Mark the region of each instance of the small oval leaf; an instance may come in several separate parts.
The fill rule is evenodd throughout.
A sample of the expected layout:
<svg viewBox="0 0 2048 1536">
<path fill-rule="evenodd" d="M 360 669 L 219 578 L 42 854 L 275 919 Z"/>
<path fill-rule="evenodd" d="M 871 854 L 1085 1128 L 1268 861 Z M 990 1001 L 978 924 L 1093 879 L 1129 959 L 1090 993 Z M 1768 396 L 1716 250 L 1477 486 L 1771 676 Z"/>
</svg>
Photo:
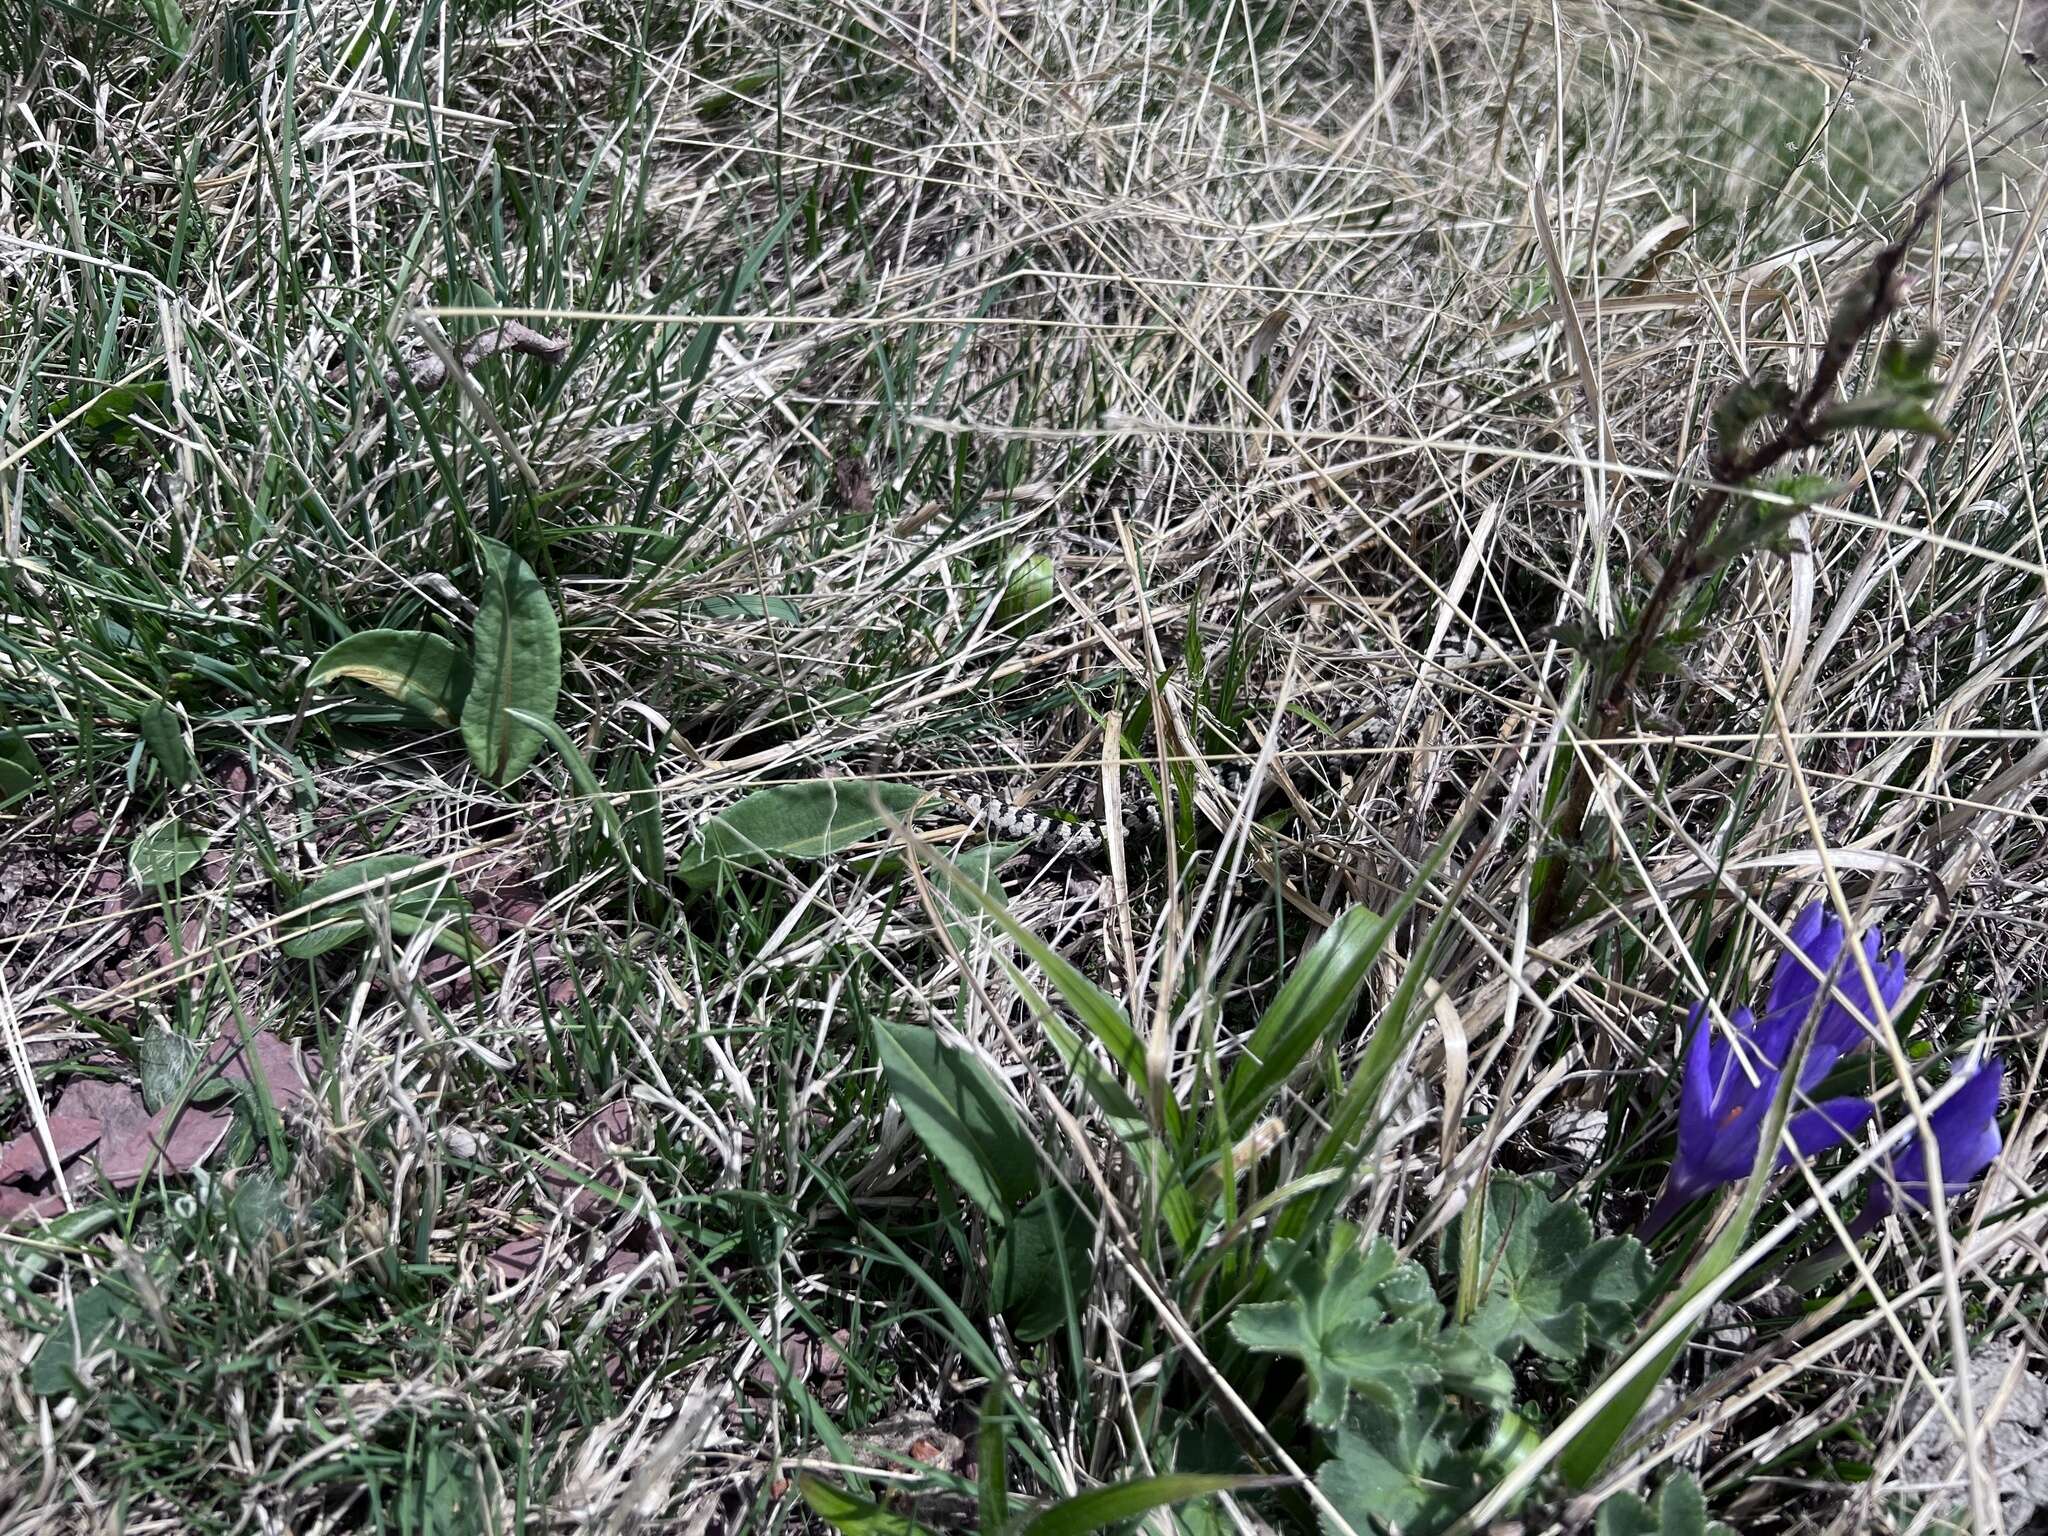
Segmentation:
<svg viewBox="0 0 2048 1536">
<path fill-rule="evenodd" d="M 130 869 L 138 884 L 148 889 L 173 885 L 201 861 L 212 841 L 212 836 L 187 827 L 174 815 L 160 820 L 141 832 L 131 847 Z"/>
<path fill-rule="evenodd" d="M 196 767 L 180 715 L 170 704 L 160 698 L 151 700 L 137 716 L 138 731 L 162 770 L 171 789 L 183 788 L 195 775 Z"/>
<path fill-rule="evenodd" d="M 325 688 L 342 679 L 365 684 L 451 729 L 458 723 L 471 684 L 472 670 L 468 658 L 446 639 L 429 632 L 373 629 L 350 636 L 329 649 L 314 664 L 307 677 L 308 688 Z"/>
</svg>

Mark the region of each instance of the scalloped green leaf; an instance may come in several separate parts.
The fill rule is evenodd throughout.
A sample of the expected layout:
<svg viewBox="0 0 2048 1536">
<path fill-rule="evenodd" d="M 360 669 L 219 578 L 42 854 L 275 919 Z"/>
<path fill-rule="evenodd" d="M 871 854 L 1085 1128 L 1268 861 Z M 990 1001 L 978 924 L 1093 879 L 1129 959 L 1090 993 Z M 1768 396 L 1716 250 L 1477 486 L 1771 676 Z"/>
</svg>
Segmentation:
<svg viewBox="0 0 2048 1536">
<path fill-rule="evenodd" d="M 1309 1381 L 1309 1418 L 1326 1429 L 1338 1423 L 1354 1390 L 1377 1397 L 1398 1408 L 1412 1403 L 1416 1386 L 1439 1378 L 1432 1319 L 1426 1327 L 1416 1293 L 1429 1287 L 1418 1266 L 1402 1261 L 1383 1237 L 1362 1245 L 1356 1227 L 1340 1222 L 1319 1255 L 1283 1238 L 1268 1241 L 1268 1260 L 1293 1294 L 1288 1300 L 1242 1305 L 1230 1319 L 1231 1334 L 1247 1348 L 1300 1360 Z"/>
<path fill-rule="evenodd" d="M 1618 1492 L 1601 1503 L 1596 1519 L 1596 1536 L 1734 1536 L 1733 1529 L 1720 1522 L 1708 1520 L 1704 1493 L 1693 1474 L 1681 1470 L 1665 1481 L 1654 1505 L 1632 1492 Z"/>
<path fill-rule="evenodd" d="M 1629 1236 L 1595 1240 L 1591 1220 L 1574 1204 L 1550 1201 L 1536 1184 L 1504 1174 L 1489 1180 L 1481 1238 L 1482 1300 L 1469 1325 L 1473 1337 L 1511 1361 L 1524 1346 L 1557 1361 L 1579 1361 L 1593 1346 L 1615 1343 L 1633 1324 L 1635 1306 L 1650 1282 L 1651 1269 L 1642 1245 Z M 1465 1214 L 1446 1238 L 1446 1252 L 1459 1253 Z"/>
<path fill-rule="evenodd" d="M 1370 1396 L 1356 1399 L 1335 1436 L 1335 1454 L 1319 1468 L 1316 1485 L 1355 1533 L 1394 1530 L 1402 1536 L 1423 1536 L 1444 1529 L 1477 1499 L 1488 1483 L 1488 1469 L 1483 1458 L 1455 1449 L 1439 1421 L 1445 1417 L 1443 1398 L 1433 1389 L 1424 1389 L 1414 1407 L 1401 1410 Z"/>
</svg>

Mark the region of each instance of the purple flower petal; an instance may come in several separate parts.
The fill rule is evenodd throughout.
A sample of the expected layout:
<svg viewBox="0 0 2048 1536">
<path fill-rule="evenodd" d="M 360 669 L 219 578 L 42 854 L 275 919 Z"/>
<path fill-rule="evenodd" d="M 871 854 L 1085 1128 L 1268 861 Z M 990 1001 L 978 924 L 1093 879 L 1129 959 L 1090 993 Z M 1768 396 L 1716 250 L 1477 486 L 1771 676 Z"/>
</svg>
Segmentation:
<svg viewBox="0 0 2048 1536">
<path fill-rule="evenodd" d="M 2003 1063 L 1994 1056 L 1979 1065 L 1956 1091 L 1928 1116 L 1928 1127 L 1939 1148 L 1944 1191 L 1949 1197 L 1962 1193 L 1995 1159 L 2003 1144 L 1995 1119 L 2003 1082 Z M 1928 1169 L 1923 1137 L 1916 1132 L 1892 1160 L 1892 1175 L 1900 1190 L 1915 1204 L 1928 1203 Z"/>
<path fill-rule="evenodd" d="M 1867 1100 L 1856 1097 L 1843 1097 L 1825 1101 L 1808 1110 L 1792 1115 L 1786 1126 L 1801 1158 L 1810 1159 L 1840 1143 L 1856 1132 L 1874 1114 L 1874 1105 Z M 1792 1154 L 1781 1149 L 1778 1166 L 1790 1166 Z"/>
<path fill-rule="evenodd" d="M 1679 1153 L 1676 1166 L 1681 1169 L 1702 1164 L 1711 1147 L 1713 1119 L 1712 1040 L 1713 1027 L 1704 1002 L 1695 1005 L 1691 1012 L 1682 1088 L 1678 1139 Z"/>
<path fill-rule="evenodd" d="M 1829 974 L 1842 950 L 1844 929 L 1819 901 L 1803 909 L 1788 930 L 1788 941 L 1776 965 L 1762 1028 L 1757 1036 L 1760 1047 L 1774 1064 L 1782 1062 L 1790 1045 L 1813 1006 L 1822 979 Z"/>
<path fill-rule="evenodd" d="M 1821 902 L 1803 908 L 1792 921 L 1772 978 L 1767 1007 L 1761 1021 L 1746 1007 L 1731 1012 L 1728 1030 L 1715 1031 L 1704 1000 L 1690 1012 L 1680 1102 L 1678 1151 L 1650 1227 L 1660 1226 L 1675 1206 L 1711 1189 L 1746 1177 L 1755 1165 L 1761 1129 L 1779 1087 L 1786 1055 L 1810 1019 L 1814 1030 L 1799 1076 L 1799 1091 L 1809 1094 L 1843 1056 L 1864 1044 L 1868 1025 L 1887 1017 L 1904 991 L 1904 962 L 1896 953 L 1880 958 L 1881 934 L 1873 927 L 1860 940 L 1875 988 L 1866 986 L 1857 956 L 1845 955 L 1846 929 Z M 1839 1143 L 1869 1120 L 1873 1107 L 1861 1098 L 1843 1096 L 1793 1115 L 1787 1131 L 1801 1155 L 1812 1156 Z M 1833 982 L 1824 998 L 1823 981 Z"/>
</svg>

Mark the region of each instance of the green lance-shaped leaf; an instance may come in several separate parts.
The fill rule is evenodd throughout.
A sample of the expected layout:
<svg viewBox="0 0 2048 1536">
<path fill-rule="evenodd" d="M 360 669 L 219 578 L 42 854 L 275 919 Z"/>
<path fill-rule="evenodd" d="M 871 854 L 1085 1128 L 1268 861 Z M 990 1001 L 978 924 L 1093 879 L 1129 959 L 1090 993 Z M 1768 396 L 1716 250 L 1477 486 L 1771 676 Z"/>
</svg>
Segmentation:
<svg viewBox="0 0 2048 1536">
<path fill-rule="evenodd" d="M 1012 1527 L 1015 1536 L 1083 1536 L 1128 1523 L 1152 1511 L 1197 1498 L 1271 1485 L 1276 1480 L 1254 1476 L 1189 1472 L 1162 1474 L 1090 1489 L 1061 1500 Z"/>
<path fill-rule="evenodd" d="M 545 740 L 541 733 L 515 718 L 515 709 L 552 721 L 560 692 L 561 654 L 559 623 L 543 587 L 529 566 L 505 544 L 482 538 L 486 577 L 476 625 L 472 680 L 460 714 L 461 731 L 473 764 L 486 779 L 503 787 L 530 766 Z"/>
<path fill-rule="evenodd" d="M 1893 430 L 1945 438 L 1947 429 L 1931 412 L 1930 405 L 1940 395 L 1941 385 L 1931 372 L 1938 350 L 1938 340 L 1929 334 L 1911 342 L 1887 341 L 1881 350 L 1873 376 L 1864 391 L 1854 397 L 1831 404 L 1818 420 L 1818 429 L 1824 436 L 1856 429 Z"/>
<path fill-rule="evenodd" d="M 329 649 L 314 664 L 307 676 L 308 688 L 326 688 L 343 679 L 364 684 L 413 709 L 442 726 L 452 728 L 459 722 L 472 680 L 471 661 L 445 638 L 428 632 L 374 629 L 350 636 Z"/>
<path fill-rule="evenodd" d="M 291 959 L 313 959 L 359 937 L 367 931 L 360 909 L 365 900 L 386 904 L 393 933 L 407 936 L 440 919 L 466 914 L 469 909 L 445 869 L 406 855 L 377 855 L 334 866 L 310 882 L 292 905 L 301 911 L 289 922 L 279 947 Z M 460 935 L 448 930 L 441 935 L 443 946 L 464 957 L 472 958 Z"/>
<path fill-rule="evenodd" d="M 182 722 L 176 710 L 162 699 L 153 699 L 138 715 L 137 724 L 140 735 L 163 771 L 171 788 L 183 788 L 196 774 L 196 765 L 186 739 Z"/>
<path fill-rule="evenodd" d="M 893 821 L 907 820 L 927 796 L 911 785 L 849 779 L 826 779 L 776 786 L 750 793 L 712 819 L 678 861 L 676 873 L 693 890 L 711 886 L 720 868 L 759 867 L 779 860 L 823 858 L 886 829 Z"/>
<path fill-rule="evenodd" d="M 906 1515 L 887 1510 L 840 1487 L 805 1472 L 798 1479 L 799 1492 L 812 1512 L 844 1536 L 933 1536 L 928 1528 L 919 1524 Z"/>
<path fill-rule="evenodd" d="M 142 7 L 168 52 L 181 58 L 187 53 L 192 30 L 183 10 L 176 0 L 142 0 Z"/>
<path fill-rule="evenodd" d="M 1227 1082 L 1222 1101 L 1233 1128 L 1245 1128 L 1302 1064 L 1349 1016 L 1363 982 L 1409 902 L 1404 898 L 1389 918 L 1362 907 L 1348 908 L 1302 955 L 1255 1028 Z"/>
<path fill-rule="evenodd" d="M 877 1023 L 875 1037 L 890 1092 L 921 1141 L 968 1197 L 991 1219 L 1002 1222 L 1037 1193 L 1040 1183 L 1036 1146 L 1010 1104 L 978 1060 L 963 1048 L 945 1042 L 931 1028 Z"/>
<path fill-rule="evenodd" d="M 14 731 L 0 731 L 0 807 L 4 807 L 25 796 L 42 783 L 43 775 L 40 762 L 25 737 Z"/>
</svg>

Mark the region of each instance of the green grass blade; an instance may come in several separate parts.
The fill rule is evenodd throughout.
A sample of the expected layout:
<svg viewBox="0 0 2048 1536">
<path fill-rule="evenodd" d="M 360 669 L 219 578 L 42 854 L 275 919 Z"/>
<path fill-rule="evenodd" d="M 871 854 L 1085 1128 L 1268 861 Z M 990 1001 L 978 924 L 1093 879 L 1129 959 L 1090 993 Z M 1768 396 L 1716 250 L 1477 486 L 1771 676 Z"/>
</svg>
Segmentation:
<svg viewBox="0 0 2048 1536">
<path fill-rule="evenodd" d="M 1229 1125 L 1246 1126 L 1349 1012 L 1369 970 L 1395 926 L 1413 900 L 1414 886 L 1392 913 L 1384 917 L 1358 906 L 1345 911 L 1298 960 L 1277 995 L 1260 1019 L 1230 1075 L 1222 1098 Z"/>
<path fill-rule="evenodd" d="M 845 1536 L 934 1536 L 929 1530 L 906 1516 L 889 1511 L 838 1486 L 806 1473 L 799 1477 L 799 1491 L 811 1511 Z"/>
<path fill-rule="evenodd" d="M 1245 1475 L 1175 1473 L 1131 1480 L 1079 1493 L 1039 1512 L 1015 1530 L 1016 1536 L 1085 1536 L 1162 1508 L 1198 1498 L 1265 1485 L 1269 1480 Z"/>
</svg>

